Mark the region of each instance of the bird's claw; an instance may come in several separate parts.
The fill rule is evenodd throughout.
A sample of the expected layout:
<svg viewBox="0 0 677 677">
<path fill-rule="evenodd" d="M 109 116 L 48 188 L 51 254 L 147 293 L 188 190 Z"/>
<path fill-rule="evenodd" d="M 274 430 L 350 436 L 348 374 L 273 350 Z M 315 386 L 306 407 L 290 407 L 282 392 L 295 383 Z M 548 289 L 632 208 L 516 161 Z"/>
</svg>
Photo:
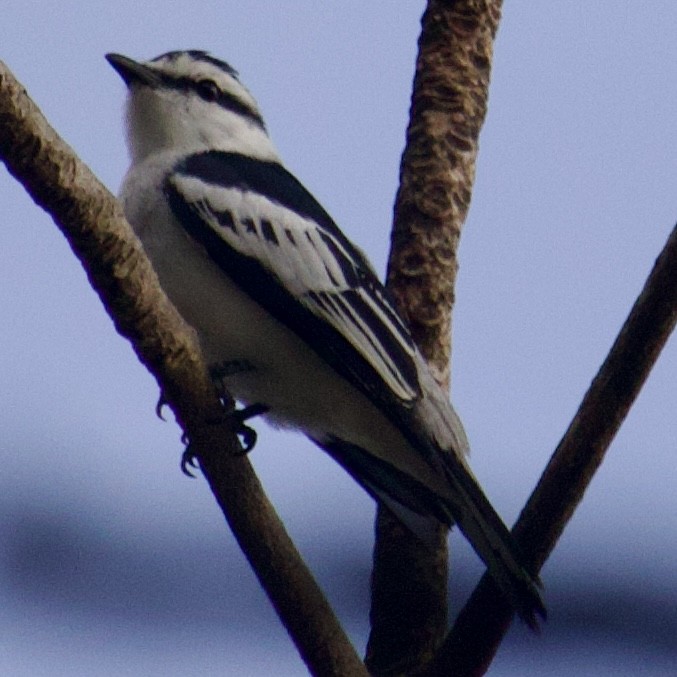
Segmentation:
<svg viewBox="0 0 677 677">
<path fill-rule="evenodd" d="M 258 403 L 247 406 L 240 410 L 236 410 L 224 415 L 225 420 L 230 423 L 234 432 L 241 440 L 242 447 L 237 456 L 245 455 L 253 449 L 257 440 L 257 434 L 255 430 L 249 426 L 245 425 L 245 421 L 253 417 L 266 413 L 270 408 L 266 405 Z M 186 444 L 186 448 L 182 455 L 180 464 L 181 470 L 186 476 L 193 478 L 195 477 L 191 469 L 197 469 L 199 466 L 199 459 L 187 434 L 185 432 L 182 436 L 182 442 Z M 213 422 L 219 424 L 225 422 L 221 420 Z"/>
<path fill-rule="evenodd" d="M 235 454 L 238 456 L 243 456 L 249 453 L 254 447 L 257 441 L 257 432 L 252 428 L 243 424 L 242 423 L 235 432 L 241 439 L 241 450 Z"/>
<path fill-rule="evenodd" d="M 158 401 L 155 408 L 155 412 L 158 418 L 159 418 L 163 421 L 167 421 L 166 420 L 163 415 L 162 411 L 165 406 L 168 405 L 168 401 L 165 396 L 163 391 L 161 391 Z"/>
<path fill-rule="evenodd" d="M 236 424 L 235 428 L 235 432 L 242 440 L 242 449 L 240 455 L 245 455 L 254 448 L 257 440 L 257 434 L 255 430 L 249 426 L 245 425 L 245 421 L 251 418 L 265 413 L 269 410 L 268 406 L 259 403 L 234 411 L 231 415 Z"/>
<path fill-rule="evenodd" d="M 183 474 L 191 478 L 196 478 L 191 469 L 197 469 L 199 466 L 198 460 L 196 455 L 193 451 L 190 444 L 188 444 L 181 457 L 180 467 Z"/>
</svg>

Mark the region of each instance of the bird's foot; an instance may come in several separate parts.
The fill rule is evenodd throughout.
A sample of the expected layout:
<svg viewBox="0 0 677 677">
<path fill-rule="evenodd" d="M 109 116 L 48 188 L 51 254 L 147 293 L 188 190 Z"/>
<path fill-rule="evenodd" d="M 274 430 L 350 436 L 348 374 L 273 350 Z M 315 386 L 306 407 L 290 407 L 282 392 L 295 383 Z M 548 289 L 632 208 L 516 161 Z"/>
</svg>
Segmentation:
<svg viewBox="0 0 677 677">
<path fill-rule="evenodd" d="M 236 410 L 232 412 L 231 416 L 235 423 L 235 433 L 242 438 L 242 451 L 240 455 L 245 455 L 254 448 L 257 440 L 257 434 L 255 430 L 249 426 L 245 425 L 245 421 L 257 416 L 264 414 L 269 410 L 268 406 L 260 403 L 256 403 L 247 406 L 240 410 Z"/>
<path fill-rule="evenodd" d="M 241 439 L 242 443 L 241 451 L 236 455 L 245 455 L 254 448 L 257 440 L 257 431 L 244 423 L 249 419 L 265 413 L 269 410 L 269 406 L 259 403 L 246 406 L 242 409 L 225 413 L 223 418 L 215 421 L 208 421 L 206 425 L 222 425 L 225 421 Z M 184 435 L 183 440 L 187 447 L 182 455 L 180 465 L 182 472 L 189 477 L 195 477 L 190 470 L 198 467 L 199 458 L 191 441 Z"/>
</svg>

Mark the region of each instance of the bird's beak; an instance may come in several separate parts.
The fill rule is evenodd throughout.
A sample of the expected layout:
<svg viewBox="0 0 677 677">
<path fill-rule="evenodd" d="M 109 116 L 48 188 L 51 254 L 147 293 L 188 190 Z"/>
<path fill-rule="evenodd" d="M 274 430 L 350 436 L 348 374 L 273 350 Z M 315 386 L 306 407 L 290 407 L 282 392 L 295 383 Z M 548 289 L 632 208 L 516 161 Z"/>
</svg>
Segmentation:
<svg viewBox="0 0 677 677">
<path fill-rule="evenodd" d="M 122 78 L 128 87 L 135 83 L 144 84 L 150 86 L 156 86 L 160 83 L 160 79 L 155 70 L 143 64 L 122 55 L 114 53 L 108 53 L 105 57 L 110 64 Z"/>
</svg>

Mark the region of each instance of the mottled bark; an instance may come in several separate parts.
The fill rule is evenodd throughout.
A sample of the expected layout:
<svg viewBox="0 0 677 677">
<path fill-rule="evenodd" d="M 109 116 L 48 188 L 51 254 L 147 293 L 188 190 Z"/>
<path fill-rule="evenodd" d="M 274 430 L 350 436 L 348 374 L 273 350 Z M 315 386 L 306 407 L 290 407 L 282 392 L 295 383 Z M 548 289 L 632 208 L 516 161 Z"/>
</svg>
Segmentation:
<svg viewBox="0 0 677 677">
<path fill-rule="evenodd" d="M 461 229 L 469 208 L 474 178 L 479 135 L 486 113 L 493 43 L 500 17 L 501 0 L 430 0 L 423 16 L 406 147 L 402 158 L 399 188 L 396 199 L 387 284 L 416 341 L 442 385 L 448 386 L 451 343 L 451 316 L 457 267 L 457 252 Z M 367 664 L 374 674 L 386 674 L 428 662 L 445 633 L 447 624 L 447 529 L 440 528 L 437 547 L 431 551 L 413 538 L 386 509 L 379 506 L 376 525 L 376 539 L 372 585 L 371 632 L 367 653 Z"/>
</svg>

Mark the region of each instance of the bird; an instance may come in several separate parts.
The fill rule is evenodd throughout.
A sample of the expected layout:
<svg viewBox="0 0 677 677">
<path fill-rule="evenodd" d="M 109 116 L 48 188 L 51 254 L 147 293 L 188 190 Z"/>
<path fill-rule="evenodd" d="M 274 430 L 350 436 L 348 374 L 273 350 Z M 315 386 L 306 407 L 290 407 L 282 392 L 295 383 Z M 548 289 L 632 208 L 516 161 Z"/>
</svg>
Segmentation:
<svg viewBox="0 0 677 677">
<path fill-rule="evenodd" d="M 416 346 L 406 324 L 364 253 L 344 235 L 323 207 L 285 167 L 272 142 L 257 103 L 232 66 L 203 50 L 176 50 L 142 62 L 112 52 L 105 57 L 127 86 L 126 133 L 131 163 L 119 192 L 125 215 L 141 241 L 167 296 L 197 335 L 212 376 L 244 407 L 241 419 L 258 413 L 274 426 L 299 430 L 341 465 L 374 499 L 387 507 L 423 542 L 428 543 L 435 524 L 457 525 L 488 568 L 502 594 L 526 624 L 534 629 L 546 615 L 539 578 L 528 571 L 516 542 L 484 494 L 466 461 L 469 444 L 459 417 Z"/>
</svg>

